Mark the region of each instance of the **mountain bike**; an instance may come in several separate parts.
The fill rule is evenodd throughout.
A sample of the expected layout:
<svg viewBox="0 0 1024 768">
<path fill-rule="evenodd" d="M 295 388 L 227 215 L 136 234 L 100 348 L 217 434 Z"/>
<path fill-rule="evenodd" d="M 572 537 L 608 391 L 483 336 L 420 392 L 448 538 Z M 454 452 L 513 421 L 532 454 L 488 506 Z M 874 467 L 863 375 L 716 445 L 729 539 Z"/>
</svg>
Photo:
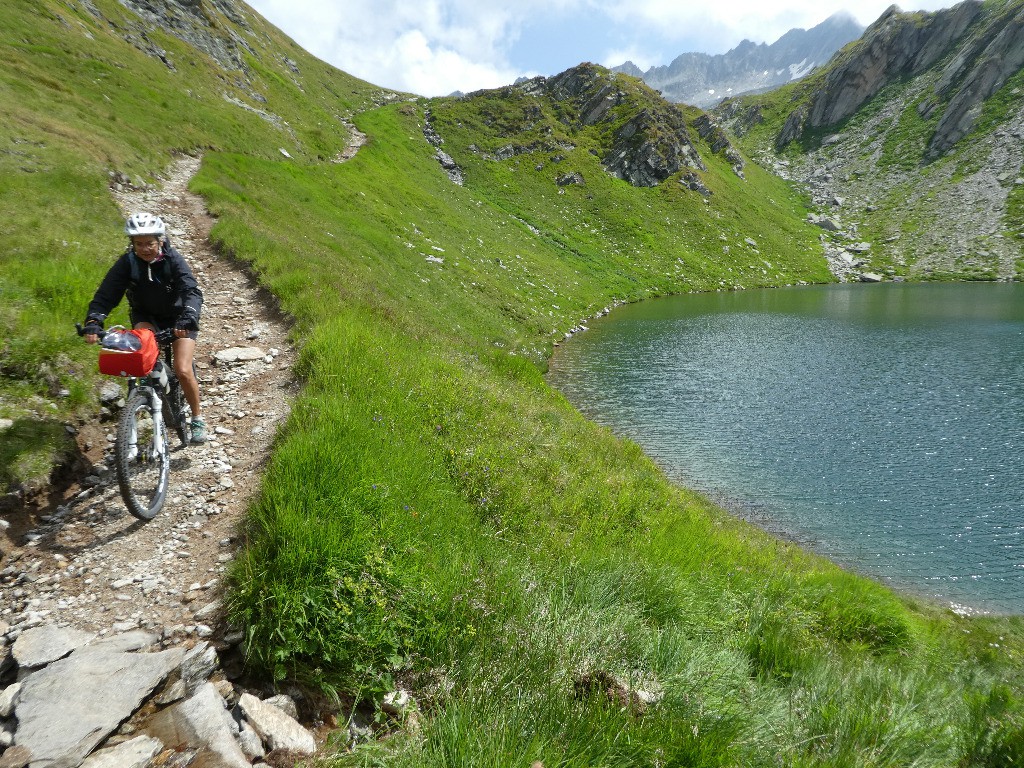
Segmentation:
<svg viewBox="0 0 1024 768">
<path fill-rule="evenodd" d="M 166 500 L 171 462 L 167 425 L 173 426 L 184 448 L 191 442 L 191 412 L 173 368 L 172 345 L 175 338 L 173 328 L 154 333 L 164 359 L 157 359 L 151 371 L 143 376 L 127 376 L 128 394 L 118 422 L 114 446 L 116 475 L 122 497 L 129 512 L 139 520 L 150 521 L 162 508 Z M 79 335 L 86 335 L 80 324 L 75 324 Z M 97 335 L 102 339 L 107 331 Z"/>
</svg>

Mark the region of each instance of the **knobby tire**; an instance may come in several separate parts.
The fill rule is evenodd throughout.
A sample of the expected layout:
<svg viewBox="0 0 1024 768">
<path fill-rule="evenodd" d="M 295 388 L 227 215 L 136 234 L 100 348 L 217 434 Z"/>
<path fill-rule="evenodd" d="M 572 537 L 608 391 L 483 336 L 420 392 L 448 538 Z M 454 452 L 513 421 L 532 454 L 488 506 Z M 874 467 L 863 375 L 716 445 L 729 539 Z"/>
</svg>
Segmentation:
<svg viewBox="0 0 1024 768">
<path fill-rule="evenodd" d="M 166 426 L 162 432 L 162 445 L 158 446 L 155 439 L 154 413 L 148 396 L 143 392 L 137 390 L 131 393 L 120 417 L 115 443 L 116 472 L 123 499 L 130 513 L 141 520 L 150 520 L 160 511 L 166 499 L 170 466 L 170 458 Z M 134 435 L 136 450 L 132 449 Z"/>
</svg>

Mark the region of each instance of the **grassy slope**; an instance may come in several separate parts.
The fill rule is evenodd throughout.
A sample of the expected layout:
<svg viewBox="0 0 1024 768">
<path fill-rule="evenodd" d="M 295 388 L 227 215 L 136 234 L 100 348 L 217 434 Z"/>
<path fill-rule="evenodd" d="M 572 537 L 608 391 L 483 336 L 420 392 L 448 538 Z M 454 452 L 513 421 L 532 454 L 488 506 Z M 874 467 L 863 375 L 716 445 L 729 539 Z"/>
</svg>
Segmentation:
<svg viewBox="0 0 1024 768">
<path fill-rule="evenodd" d="M 307 385 L 283 434 L 249 522 L 249 548 L 234 568 L 233 615 L 248 627 L 254 667 L 356 695 L 379 691 L 400 675 L 430 712 L 420 739 L 392 739 L 351 759 L 400 765 L 512 765 L 542 758 L 546 765 L 897 765 L 1004 764 L 1021 754 L 1019 621 L 962 620 L 903 599 L 735 521 L 684 489 L 673 488 L 635 446 L 582 419 L 540 376 L 552 339 L 613 301 L 698 287 L 783 283 L 827 276 L 810 249 L 814 236 L 798 223 L 802 205 L 782 184 L 755 171 L 745 185 L 720 161 L 707 157 L 711 204 L 672 186 L 641 191 L 606 176 L 587 152 L 587 136 L 558 168 L 581 170 L 587 186 L 559 189 L 532 156 L 494 164 L 464 149 L 477 133 L 445 123 L 446 149 L 468 169 L 466 188 L 449 183 L 422 137 L 422 103 L 364 113 L 357 120 L 371 142 L 344 166 L 320 162 L 337 144 L 282 160 L 280 133 L 260 119 L 238 132 L 238 109 L 211 98 L 206 129 L 191 143 L 212 147 L 194 184 L 220 218 L 213 236 L 252 267 L 295 319 Z M 45 388 L 18 359 L 48 361 L 58 378 L 88 360 L 59 330 L 79 315 L 118 242 L 116 210 L 103 189 L 110 166 L 150 176 L 186 130 L 169 109 L 166 129 L 113 129 L 95 108 L 107 91 L 84 77 L 73 90 L 87 106 L 47 128 L 32 128 L 62 108 L 56 95 L 9 122 L 3 179 L 23 185 L 20 198 L 0 197 L 4 225 L 21 258 L 3 254 L 3 306 L 16 330 L 3 349 L 3 409 L 25 424 L 49 423 L 17 409 L 11 397 Z M 34 50 L 3 72 L 5 90 L 71 70 L 88 44 L 18 6 L 6 16 L 26 28 L 5 38 L 5 52 L 25 37 L 71 49 L 64 59 Z M 644 718 L 573 687 L 575 676 L 603 669 L 665 694 Z M 298 94 L 269 93 L 267 107 L 305 131 Z M 54 255 L 59 236 L 41 225 L 60 206 L 80 245 Z M 143 68 L 151 61 L 107 38 L 90 53 Z M 147 86 L 173 101 L 185 82 L 158 65 Z M 33 271 L 18 268 L 29 257 L 64 279 L 59 288 L 37 289 Z M 467 103 L 437 103 L 432 111 L 468 121 Z M 127 110 L 142 101 L 126 78 L 117 94 Z M 357 83 L 324 70 L 322 77 L 338 94 Z M 19 170 L 35 156 L 47 175 Z M 114 2 L 100 5 L 114 17 L 124 13 Z M 160 45 L 185 57 L 172 38 Z M 304 71 L 316 66 L 292 51 Z M 202 89 L 209 73 L 186 86 Z"/>
</svg>

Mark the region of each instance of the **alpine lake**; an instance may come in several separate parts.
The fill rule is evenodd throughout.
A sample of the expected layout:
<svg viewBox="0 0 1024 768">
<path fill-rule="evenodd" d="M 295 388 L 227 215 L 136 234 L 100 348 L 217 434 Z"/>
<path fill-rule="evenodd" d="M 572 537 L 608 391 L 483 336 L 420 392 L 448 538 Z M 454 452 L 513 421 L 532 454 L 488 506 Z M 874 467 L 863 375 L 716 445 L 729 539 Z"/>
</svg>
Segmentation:
<svg viewBox="0 0 1024 768">
<path fill-rule="evenodd" d="M 548 381 L 588 417 L 639 444 L 672 480 L 704 493 L 730 511 L 851 569 L 901 590 L 945 603 L 958 611 L 1024 614 L 1024 285 L 1017 283 L 885 283 L 802 287 L 685 295 L 620 307 L 559 347 L 551 361 Z"/>
</svg>

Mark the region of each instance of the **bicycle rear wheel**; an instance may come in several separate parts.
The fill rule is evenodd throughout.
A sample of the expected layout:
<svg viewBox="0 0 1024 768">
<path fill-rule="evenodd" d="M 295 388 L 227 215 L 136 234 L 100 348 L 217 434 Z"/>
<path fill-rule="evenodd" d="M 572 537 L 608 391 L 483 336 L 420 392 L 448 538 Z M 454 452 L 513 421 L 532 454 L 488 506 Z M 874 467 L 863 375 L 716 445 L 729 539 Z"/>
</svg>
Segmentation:
<svg viewBox="0 0 1024 768">
<path fill-rule="evenodd" d="M 130 513 L 141 520 L 150 520 L 159 512 L 165 502 L 168 485 L 170 459 L 166 430 L 159 430 L 162 438 L 158 441 L 155 419 L 161 417 L 153 412 L 150 399 L 145 392 L 136 390 L 130 396 L 120 418 L 115 443 L 115 466 L 122 497 Z"/>
</svg>

